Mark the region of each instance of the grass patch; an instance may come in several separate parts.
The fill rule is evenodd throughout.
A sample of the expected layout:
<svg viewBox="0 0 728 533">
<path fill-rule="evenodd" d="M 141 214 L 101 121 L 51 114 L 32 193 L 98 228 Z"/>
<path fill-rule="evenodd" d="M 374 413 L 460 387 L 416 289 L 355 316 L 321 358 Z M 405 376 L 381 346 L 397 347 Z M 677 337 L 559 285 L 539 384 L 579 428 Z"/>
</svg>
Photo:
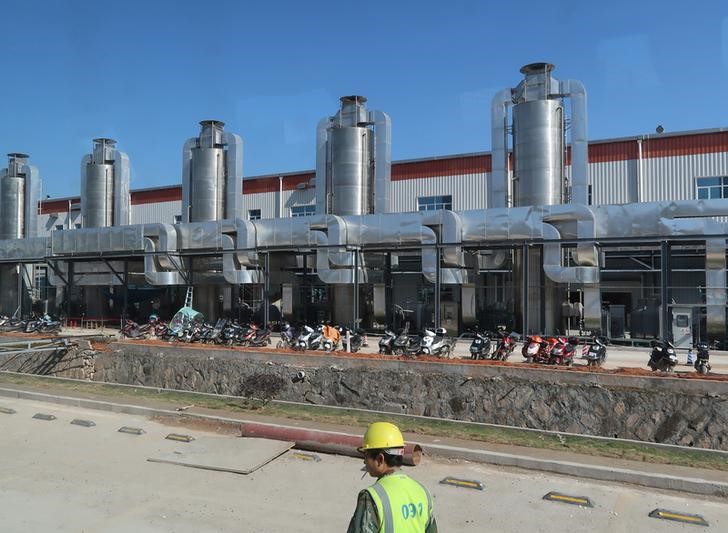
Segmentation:
<svg viewBox="0 0 728 533">
<path fill-rule="evenodd" d="M 173 409 L 180 406 L 193 404 L 197 407 L 220 411 L 220 415 L 239 413 L 252 413 L 266 416 L 351 426 L 363 430 L 369 423 L 382 419 L 382 415 L 359 410 L 334 408 L 322 406 L 289 404 L 242 398 L 233 400 L 229 398 L 190 392 L 134 387 L 100 383 L 55 379 L 39 376 L 11 374 L 0 372 L 0 385 L 21 385 L 40 392 L 54 391 L 63 394 L 73 393 L 78 396 L 123 403 L 128 400 L 136 403 L 143 402 L 162 408 Z M 391 414 L 386 416 L 404 431 L 419 434 L 526 447 L 564 451 L 594 456 L 728 471 L 728 462 L 724 456 L 706 451 L 675 450 L 656 447 L 648 443 L 637 443 L 596 439 L 585 436 L 579 437 L 539 433 L 515 428 L 490 427 L 466 422 L 434 419 L 418 419 Z"/>
</svg>

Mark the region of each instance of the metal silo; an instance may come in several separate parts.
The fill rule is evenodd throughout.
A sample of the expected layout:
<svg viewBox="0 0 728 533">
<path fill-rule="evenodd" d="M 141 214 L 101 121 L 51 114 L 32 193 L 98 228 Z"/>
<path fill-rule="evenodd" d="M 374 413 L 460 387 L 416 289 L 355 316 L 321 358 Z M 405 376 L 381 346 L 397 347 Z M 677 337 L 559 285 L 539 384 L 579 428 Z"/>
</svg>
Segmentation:
<svg viewBox="0 0 728 533">
<path fill-rule="evenodd" d="M 391 123 L 389 117 L 381 111 L 368 111 L 365 106 L 367 99 L 362 96 L 353 95 L 340 98 L 341 107 L 335 116 L 324 118 L 319 124 L 317 130 L 316 205 L 317 214 L 356 215 L 388 212 L 388 194 L 391 171 Z"/>
<path fill-rule="evenodd" d="M 368 215 L 374 213 L 387 213 L 389 206 L 389 190 L 391 171 L 391 121 L 386 113 L 374 110 L 369 112 L 365 105 L 367 100 L 364 96 L 352 95 L 340 97 L 340 108 L 335 116 L 322 118 L 317 128 L 316 192 L 316 213 L 344 216 Z M 359 278 L 360 268 L 367 262 L 359 250 L 351 250 L 351 283 L 338 284 L 331 288 L 333 319 L 341 323 L 353 323 L 360 317 L 360 298 L 359 283 L 364 280 Z M 383 289 L 374 294 L 384 294 Z"/>
<path fill-rule="evenodd" d="M 533 63 L 520 68 L 524 78 L 517 87 L 504 89 L 494 96 L 491 109 L 492 131 L 492 170 L 488 185 L 488 207 L 547 205 L 566 203 L 587 204 L 587 175 L 586 94 L 583 84 L 576 80 L 558 80 L 552 77 L 553 65 L 549 63 Z M 566 128 L 567 120 L 569 125 L 571 152 L 571 181 L 566 181 L 565 164 Z M 509 176 L 508 151 L 508 131 L 513 135 L 513 175 Z M 566 117 L 563 101 L 565 97 L 570 99 L 570 117 Z M 512 107 L 512 122 L 509 126 L 508 107 Z"/>
<path fill-rule="evenodd" d="M 40 179 L 36 168 L 28 164 L 28 155 L 20 153 L 9 153 L 8 167 L 0 172 L 0 239 L 14 240 L 37 236 L 38 219 L 38 205 L 40 194 Z M 32 284 L 34 280 L 32 274 L 32 266 L 25 265 L 2 264 L 0 268 L 0 292 L 3 296 L 0 300 L 0 313 L 22 315 L 24 309 L 30 308 Z"/>
<path fill-rule="evenodd" d="M 514 171 L 513 189 L 515 206 L 544 205 L 564 204 L 564 110 L 560 98 L 551 98 L 551 81 L 550 72 L 554 65 L 543 63 L 537 63 L 525 66 L 520 70 L 526 77 L 516 90 L 514 99 L 517 103 L 513 107 L 513 137 Z"/>
<path fill-rule="evenodd" d="M 242 173 L 243 147 L 241 137 L 224 130 L 224 122 L 213 120 L 200 121 L 201 130 L 198 136 L 187 140 L 183 148 L 182 205 L 182 221 L 186 223 L 201 223 L 242 218 Z M 210 318 L 217 316 L 222 312 L 230 312 L 232 297 L 230 285 L 208 284 L 195 284 L 194 307 Z M 220 262 L 206 257 L 190 259 L 189 267 L 194 271 L 193 277 L 197 280 L 211 279 L 221 274 L 222 267 Z M 197 225 L 194 230 L 185 229 L 182 234 L 188 231 L 194 235 L 193 240 L 198 240 L 209 230 L 210 226 Z"/>
<path fill-rule="evenodd" d="M 3 170 L 0 179 L 0 239 L 14 239 L 28 237 L 35 237 L 37 233 L 37 214 L 40 191 L 40 182 L 37 169 L 28 164 L 28 155 L 20 153 L 9 153 L 9 159 L 8 168 Z"/>
<path fill-rule="evenodd" d="M 587 178 L 586 93 L 582 83 L 575 80 L 560 81 L 552 77 L 553 65 L 549 63 L 533 63 L 520 68 L 524 78 L 515 88 L 503 89 L 494 96 L 491 107 L 492 133 L 492 168 L 487 187 L 487 204 L 488 208 L 552 205 L 569 203 L 587 204 Z M 559 307 L 567 296 L 564 287 L 546 278 L 543 269 L 543 249 L 539 247 L 528 247 L 513 253 L 513 286 L 521 285 L 520 290 L 515 291 L 515 313 L 522 321 L 520 327 L 524 332 L 535 331 L 550 333 L 559 327 Z M 585 307 L 598 309 L 598 291 L 584 285 Z M 567 181 L 565 154 L 567 122 L 569 126 L 571 153 L 571 180 Z M 508 137 L 509 131 L 512 135 L 513 166 L 510 174 Z M 570 102 L 570 115 L 567 119 L 563 102 L 566 97 Z M 512 107 L 512 121 L 509 125 L 508 107 Z"/>
<path fill-rule="evenodd" d="M 115 140 L 106 138 L 98 138 L 93 140 L 94 144 L 92 153 L 83 157 L 81 165 L 81 208 L 82 226 L 88 228 L 130 224 L 130 210 L 129 183 L 130 175 L 128 158 L 126 154 L 117 150 Z"/>
<path fill-rule="evenodd" d="M 183 150 L 183 207 L 182 218 L 184 222 L 198 222 L 231 219 L 241 216 L 239 212 L 241 204 L 240 197 L 242 193 L 242 141 L 240 136 L 224 131 L 224 122 L 213 120 L 200 121 L 201 129 L 200 136 L 187 140 Z"/>
</svg>

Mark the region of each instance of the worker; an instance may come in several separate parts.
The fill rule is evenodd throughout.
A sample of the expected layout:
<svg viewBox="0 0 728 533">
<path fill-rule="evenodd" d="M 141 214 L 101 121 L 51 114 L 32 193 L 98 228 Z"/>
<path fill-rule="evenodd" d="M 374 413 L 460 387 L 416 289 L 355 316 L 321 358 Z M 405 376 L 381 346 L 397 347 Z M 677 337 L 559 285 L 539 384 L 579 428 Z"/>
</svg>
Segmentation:
<svg viewBox="0 0 728 533">
<path fill-rule="evenodd" d="M 363 444 L 358 450 L 364 454 L 365 469 L 369 475 L 378 479 L 373 485 L 359 493 L 355 512 L 349 524 L 348 533 L 437 533 L 437 525 L 433 513 L 431 495 L 424 486 L 399 471 L 403 462 L 404 450 L 404 439 L 399 429 L 393 424 L 385 422 L 375 422 L 370 425 L 363 438 Z"/>
</svg>

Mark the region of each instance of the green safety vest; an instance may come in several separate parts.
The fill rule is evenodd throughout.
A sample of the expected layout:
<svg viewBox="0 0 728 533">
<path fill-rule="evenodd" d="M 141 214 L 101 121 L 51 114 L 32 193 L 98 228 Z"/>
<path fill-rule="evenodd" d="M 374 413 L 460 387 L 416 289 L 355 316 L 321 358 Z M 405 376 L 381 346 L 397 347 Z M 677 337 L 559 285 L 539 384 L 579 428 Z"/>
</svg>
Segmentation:
<svg viewBox="0 0 728 533">
<path fill-rule="evenodd" d="M 418 482 L 403 474 L 395 473 L 381 478 L 373 485 L 367 489 L 375 504 L 380 522 L 379 533 L 424 533 L 429 522 L 432 511 L 432 499 L 427 489 Z"/>
</svg>

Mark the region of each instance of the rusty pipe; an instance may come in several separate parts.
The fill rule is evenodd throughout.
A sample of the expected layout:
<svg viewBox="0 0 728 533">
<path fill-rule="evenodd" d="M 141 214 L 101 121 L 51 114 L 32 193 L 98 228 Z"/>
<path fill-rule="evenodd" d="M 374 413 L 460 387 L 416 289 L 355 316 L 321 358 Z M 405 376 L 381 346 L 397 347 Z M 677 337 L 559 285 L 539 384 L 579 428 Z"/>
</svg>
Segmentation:
<svg viewBox="0 0 728 533">
<path fill-rule="evenodd" d="M 362 445 L 362 437 L 340 433 L 255 423 L 244 423 L 241 427 L 241 437 L 260 438 L 295 442 L 295 448 L 315 452 L 336 454 L 362 458 L 363 454 L 356 449 Z M 405 443 L 403 464 L 410 466 L 416 466 L 421 460 L 423 451 L 420 445 L 413 443 Z"/>
</svg>

